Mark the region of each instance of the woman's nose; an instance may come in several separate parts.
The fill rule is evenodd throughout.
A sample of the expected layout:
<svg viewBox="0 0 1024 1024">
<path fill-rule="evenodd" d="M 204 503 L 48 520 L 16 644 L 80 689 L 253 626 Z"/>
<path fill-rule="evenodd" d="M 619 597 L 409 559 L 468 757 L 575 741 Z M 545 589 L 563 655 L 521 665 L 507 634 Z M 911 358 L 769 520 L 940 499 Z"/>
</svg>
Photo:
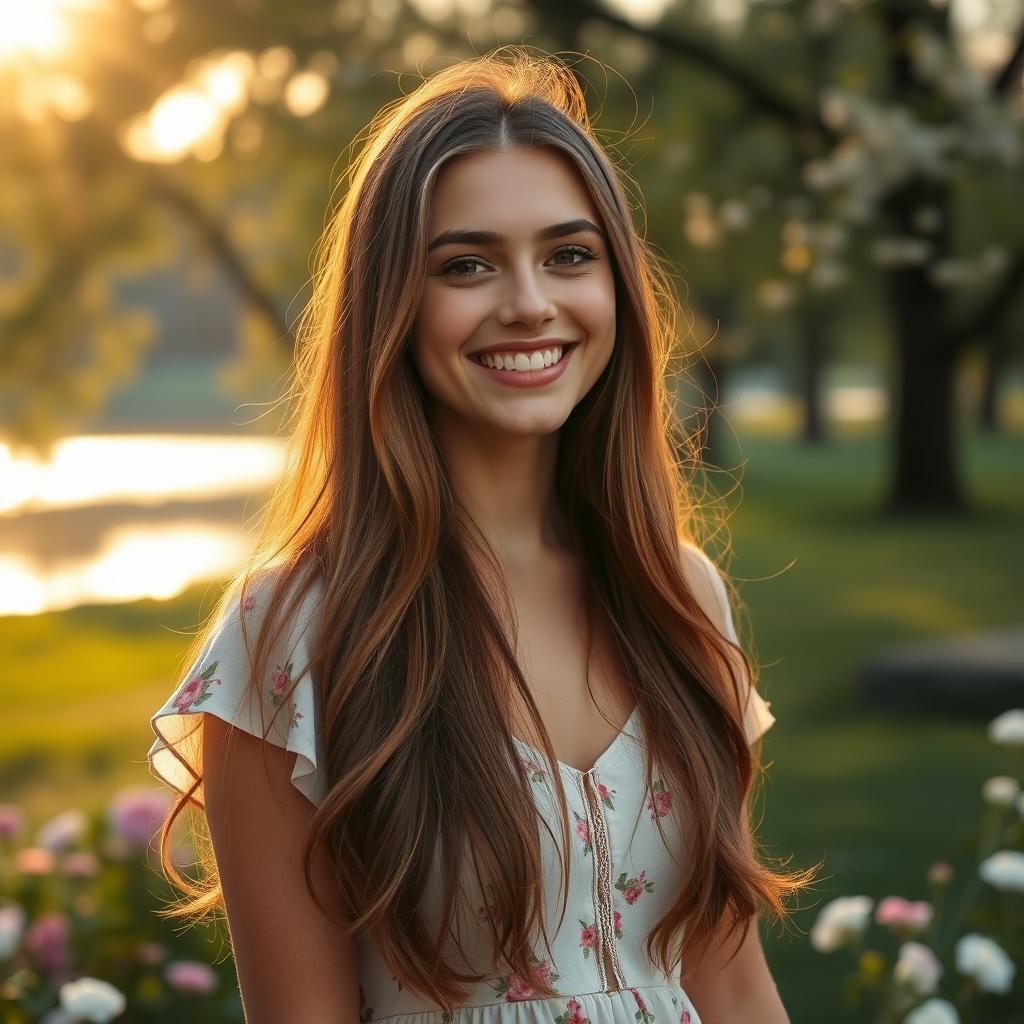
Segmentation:
<svg viewBox="0 0 1024 1024">
<path fill-rule="evenodd" d="M 504 323 L 514 323 L 535 324 L 555 315 L 556 311 L 553 301 L 545 292 L 542 282 L 532 270 L 526 269 L 510 275 L 508 287 L 502 298 L 502 307 L 499 319 Z"/>
</svg>

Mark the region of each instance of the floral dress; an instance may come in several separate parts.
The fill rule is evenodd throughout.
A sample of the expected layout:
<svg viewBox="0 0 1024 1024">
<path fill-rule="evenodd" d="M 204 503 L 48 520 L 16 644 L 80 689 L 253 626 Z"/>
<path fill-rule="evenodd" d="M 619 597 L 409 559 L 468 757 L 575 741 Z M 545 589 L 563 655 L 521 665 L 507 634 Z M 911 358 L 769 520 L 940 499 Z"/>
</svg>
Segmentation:
<svg viewBox="0 0 1024 1024">
<path fill-rule="evenodd" d="M 672 815 L 673 794 L 657 775 L 649 788 L 643 772 L 643 726 L 636 707 L 625 725 L 588 771 L 558 762 L 570 814 L 569 891 L 565 914 L 559 925 L 563 893 L 558 798 L 543 754 L 517 737 L 517 768 L 525 774 L 547 828 L 539 824 L 543 877 L 550 880 L 542 896 L 550 953 L 539 938 L 530 976 L 494 975 L 472 988 L 465 1002 L 450 1015 L 397 983 L 369 937 L 356 940 L 362 1024 L 400 1020 L 407 1024 L 511 1024 L 700 1024 L 700 1018 L 677 977 L 667 976 L 649 960 L 643 943 L 664 910 L 683 874 L 672 853 L 683 845 Z M 203 712 L 211 713 L 258 737 L 282 701 L 287 700 L 267 739 L 297 754 L 290 781 L 316 805 L 327 791 L 319 766 L 326 762 L 319 743 L 313 681 L 303 676 L 289 698 L 293 666 L 305 663 L 318 590 L 315 585 L 300 608 L 285 649 L 260 692 L 264 707 L 242 707 L 245 654 L 236 613 L 229 613 L 196 663 L 150 721 L 156 738 L 147 756 L 155 776 L 181 792 L 196 778 Z M 487 950 L 489 901 L 470 872 L 469 898 L 459 914 L 460 936 L 478 921 L 479 941 L 464 942 L 464 950 Z M 751 743 L 775 722 L 767 702 L 751 687 L 743 722 Z M 439 925 L 442 895 L 439 885 L 428 884 L 423 907 L 426 923 Z M 725 610 L 729 639 L 737 640 L 725 589 L 711 561 L 706 560 L 716 593 Z M 544 979 L 560 994 L 550 999 L 540 998 L 533 987 Z M 667 845 L 657 830 L 657 818 L 671 844 Z M 203 804 L 201 787 L 195 797 Z"/>
</svg>

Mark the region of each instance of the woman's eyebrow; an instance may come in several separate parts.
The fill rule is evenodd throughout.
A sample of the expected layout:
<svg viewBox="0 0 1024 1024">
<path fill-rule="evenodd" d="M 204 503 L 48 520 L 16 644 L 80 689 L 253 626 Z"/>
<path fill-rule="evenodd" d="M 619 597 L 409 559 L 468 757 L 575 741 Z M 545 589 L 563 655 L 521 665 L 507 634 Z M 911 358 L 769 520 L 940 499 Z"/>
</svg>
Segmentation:
<svg viewBox="0 0 1024 1024">
<path fill-rule="evenodd" d="M 497 233 L 479 230 L 453 229 L 442 233 L 429 243 L 427 250 L 428 254 L 441 245 L 454 243 L 504 246 L 505 237 Z M 605 232 L 586 217 L 572 220 L 552 225 L 538 231 L 535 237 L 536 241 L 548 240 L 584 231 L 588 231 L 596 234 L 607 243 Z"/>
</svg>

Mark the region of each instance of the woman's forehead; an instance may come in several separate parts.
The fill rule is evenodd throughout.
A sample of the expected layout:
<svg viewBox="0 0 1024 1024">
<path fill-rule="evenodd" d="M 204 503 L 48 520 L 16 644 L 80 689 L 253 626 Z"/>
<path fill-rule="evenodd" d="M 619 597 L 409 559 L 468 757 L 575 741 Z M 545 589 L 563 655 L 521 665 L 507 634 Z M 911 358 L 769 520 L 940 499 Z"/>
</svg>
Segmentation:
<svg viewBox="0 0 1024 1024">
<path fill-rule="evenodd" d="M 568 158 L 548 150 L 518 148 L 506 151 L 488 151 L 462 155 L 442 168 L 431 198 L 431 236 L 447 229 L 485 230 L 532 239 L 535 231 L 576 218 L 586 218 L 600 224 L 596 208 L 576 169 Z"/>
</svg>

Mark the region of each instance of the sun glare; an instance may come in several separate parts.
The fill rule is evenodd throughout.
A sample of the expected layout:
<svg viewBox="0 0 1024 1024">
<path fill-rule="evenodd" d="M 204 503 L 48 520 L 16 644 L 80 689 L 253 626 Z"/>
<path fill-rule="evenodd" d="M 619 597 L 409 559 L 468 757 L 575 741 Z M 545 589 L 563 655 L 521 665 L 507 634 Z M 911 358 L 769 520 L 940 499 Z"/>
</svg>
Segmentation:
<svg viewBox="0 0 1024 1024">
<path fill-rule="evenodd" d="M 26 52 L 35 55 L 48 56 L 60 51 L 67 43 L 67 27 L 63 20 L 60 0 L 38 0 L 34 3 L 26 3 L 15 0 L 0 0 L 0 24 L 4 25 L 0 36 L 0 60 Z"/>
<path fill-rule="evenodd" d="M 0 0 L 0 62 L 15 60 L 20 57 L 49 58 L 56 56 L 68 48 L 71 35 L 70 15 L 80 8 L 96 6 L 92 0 Z"/>
</svg>

